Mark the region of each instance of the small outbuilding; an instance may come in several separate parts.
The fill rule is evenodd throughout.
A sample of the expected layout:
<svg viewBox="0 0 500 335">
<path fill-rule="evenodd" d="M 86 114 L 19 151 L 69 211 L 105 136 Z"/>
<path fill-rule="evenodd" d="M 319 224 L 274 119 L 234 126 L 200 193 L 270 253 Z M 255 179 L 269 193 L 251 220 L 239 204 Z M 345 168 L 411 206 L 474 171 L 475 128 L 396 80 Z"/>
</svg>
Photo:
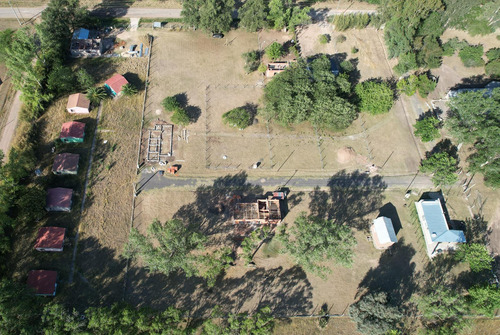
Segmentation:
<svg viewBox="0 0 500 335">
<path fill-rule="evenodd" d="M 272 62 L 267 64 L 266 73 L 265 72 L 266 77 L 272 77 L 279 73 L 283 72 L 290 64 L 290 62 L 286 61 L 275 61 L 277 62 Z"/>
<path fill-rule="evenodd" d="M 46 211 L 70 211 L 72 203 L 72 196 L 73 190 L 66 188 L 52 188 L 48 190 L 46 200 Z"/>
<path fill-rule="evenodd" d="M 63 124 L 61 129 L 60 136 L 60 140 L 65 143 L 81 143 L 84 141 L 85 131 L 85 123 L 75 121 L 71 121 Z"/>
<path fill-rule="evenodd" d="M 104 86 L 113 96 L 117 96 L 121 94 L 123 86 L 124 86 L 129 83 L 128 82 L 123 76 L 119 74 L 115 74 L 115 75 L 106 81 Z"/>
<path fill-rule="evenodd" d="M 79 155 L 70 153 L 62 153 L 55 156 L 52 172 L 57 175 L 77 174 L 79 161 Z"/>
<path fill-rule="evenodd" d="M 397 239 L 393 224 L 391 219 L 386 217 L 379 217 L 374 220 L 372 225 L 370 229 L 372 236 L 372 238 L 375 248 L 383 250 L 388 248 L 398 241 Z"/>
<path fill-rule="evenodd" d="M 42 296 L 55 296 L 56 292 L 57 284 L 57 271 L 41 270 L 33 270 L 29 272 L 28 277 L 27 283 L 29 287 L 33 288 L 35 291 L 35 295 Z"/>
<path fill-rule="evenodd" d="M 67 107 L 66 106 L 68 112 L 74 114 L 88 114 L 90 111 L 90 102 L 84 94 L 80 93 L 76 93 L 69 96 L 68 100 Z"/>
<path fill-rule="evenodd" d="M 55 252 L 62 252 L 63 250 L 64 239 L 66 230 L 65 228 L 57 227 L 43 227 L 39 229 L 35 246 L 36 251 Z"/>
</svg>

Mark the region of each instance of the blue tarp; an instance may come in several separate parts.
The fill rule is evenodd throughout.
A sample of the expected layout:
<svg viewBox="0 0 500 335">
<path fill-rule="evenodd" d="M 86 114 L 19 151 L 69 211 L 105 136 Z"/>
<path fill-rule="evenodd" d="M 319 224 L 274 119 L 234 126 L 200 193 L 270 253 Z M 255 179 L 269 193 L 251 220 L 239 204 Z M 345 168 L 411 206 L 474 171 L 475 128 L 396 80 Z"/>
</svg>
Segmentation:
<svg viewBox="0 0 500 335">
<path fill-rule="evenodd" d="M 88 39 L 90 31 L 88 29 L 80 28 L 76 30 L 75 31 L 73 34 L 73 39 Z"/>
</svg>

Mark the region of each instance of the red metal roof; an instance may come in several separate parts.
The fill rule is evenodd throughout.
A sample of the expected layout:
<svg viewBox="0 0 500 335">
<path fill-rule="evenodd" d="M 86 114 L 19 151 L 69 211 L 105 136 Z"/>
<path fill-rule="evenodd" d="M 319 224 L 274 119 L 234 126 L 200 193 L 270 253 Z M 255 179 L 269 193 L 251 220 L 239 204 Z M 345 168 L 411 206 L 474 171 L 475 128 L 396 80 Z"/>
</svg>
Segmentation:
<svg viewBox="0 0 500 335">
<path fill-rule="evenodd" d="M 53 169 L 51 169 L 55 172 L 60 171 L 76 171 L 78 168 L 79 159 L 79 155 L 77 154 L 67 153 L 57 154 L 54 160 Z"/>
<path fill-rule="evenodd" d="M 31 287 L 35 289 L 36 294 L 45 295 L 51 295 L 55 294 L 56 287 L 57 273 L 56 271 L 40 270 L 33 270 L 29 272 L 27 284 Z"/>
<path fill-rule="evenodd" d="M 64 188 L 51 188 L 53 189 L 48 189 L 46 201 L 46 207 L 58 207 L 69 208 L 71 207 L 72 189 Z"/>
<path fill-rule="evenodd" d="M 121 92 L 123 86 L 127 84 L 128 84 L 128 82 L 123 76 L 119 74 L 115 74 L 115 75 L 106 81 L 105 84 L 106 84 L 117 94 Z"/>
<path fill-rule="evenodd" d="M 83 138 L 84 136 L 85 127 L 85 123 L 73 121 L 71 121 L 63 124 L 61 129 L 60 138 L 70 138 L 68 137 L 77 138 Z"/>
<path fill-rule="evenodd" d="M 39 229 L 37 238 L 35 246 L 35 249 L 41 248 L 48 249 L 48 248 L 53 249 L 63 249 L 63 243 L 66 229 L 58 227 L 43 227 Z"/>
</svg>

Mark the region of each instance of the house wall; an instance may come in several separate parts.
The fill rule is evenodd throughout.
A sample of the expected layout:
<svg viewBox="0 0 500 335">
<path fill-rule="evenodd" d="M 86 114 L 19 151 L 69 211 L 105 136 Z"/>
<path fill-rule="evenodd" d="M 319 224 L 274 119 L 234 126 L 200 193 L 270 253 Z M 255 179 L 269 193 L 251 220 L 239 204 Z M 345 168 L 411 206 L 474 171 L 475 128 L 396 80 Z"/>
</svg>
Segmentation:
<svg viewBox="0 0 500 335">
<path fill-rule="evenodd" d="M 75 114 L 88 114 L 90 112 L 88 108 L 78 107 L 74 107 L 73 108 L 69 108 L 66 110 L 70 113 Z"/>
<path fill-rule="evenodd" d="M 58 171 L 54 171 L 52 172 L 56 175 L 75 175 L 77 174 L 77 170 L 72 171 L 70 170 L 60 170 Z"/>
<path fill-rule="evenodd" d="M 58 211 L 58 212 L 62 211 L 66 211 L 66 212 L 71 210 L 71 207 L 64 207 L 57 206 L 53 207 L 46 207 L 46 210 L 49 211 Z"/>
<path fill-rule="evenodd" d="M 76 138 L 72 137 L 68 137 L 66 138 L 60 138 L 61 141 L 65 143 L 82 143 L 84 142 L 84 138 Z"/>
<path fill-rule="evenodd" d="M 36 248 L 37 251 L 46 252 L 62 252 L 63 250 L 63 248 Z"/>
</svg>

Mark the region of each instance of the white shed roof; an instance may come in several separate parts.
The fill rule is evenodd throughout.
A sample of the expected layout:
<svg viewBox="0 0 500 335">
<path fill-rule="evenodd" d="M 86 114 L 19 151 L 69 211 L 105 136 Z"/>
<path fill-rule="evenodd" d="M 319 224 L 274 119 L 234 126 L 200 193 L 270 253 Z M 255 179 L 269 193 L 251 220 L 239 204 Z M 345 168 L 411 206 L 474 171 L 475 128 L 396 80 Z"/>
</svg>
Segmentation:
<svg viewBox="0 0 500 335">
<path fill-rule="evenodd" d="M 378 218 L 374 220 L 374 229 L 376 233 L 380 243 L 397 242 L 397 239 L 391 219 L 386 217 L 378 217 Z"/>
</svg>

